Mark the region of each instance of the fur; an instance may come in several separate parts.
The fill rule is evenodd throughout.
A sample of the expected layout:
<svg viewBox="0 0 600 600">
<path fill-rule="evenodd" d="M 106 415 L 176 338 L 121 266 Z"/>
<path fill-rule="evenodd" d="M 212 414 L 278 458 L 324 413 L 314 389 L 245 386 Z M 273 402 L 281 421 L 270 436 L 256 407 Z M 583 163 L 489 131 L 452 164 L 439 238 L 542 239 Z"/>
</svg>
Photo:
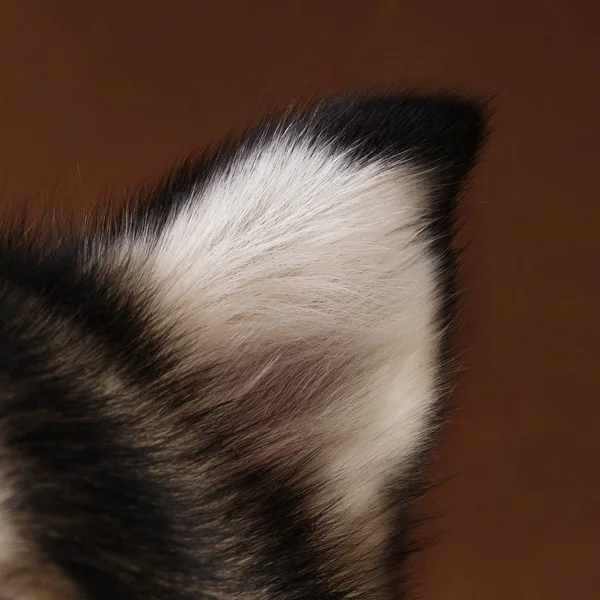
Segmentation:
<svg viewBox="0 0 600 600">
<path fill-rule="evenodd" d="M 403 555 L 402 517 L 423 478 L 418 476 L 447 386 L 448 329 L 453 313 L 452 231 L 456 196 L 474 161 L 482 133 L 481 111 L 469 102 L 439 97 L 388 97 L 334 100 L 267 120 L 237 140 L 185 164 L 155 189 L 142 191 L 117 220 L 61 242 L 34 245 L 8 235 L 0 259 L 0 595 L 10 600 L 53 598 L 181 600 L 196 599 L 234 600 L 392 598 L 402 569 L 391 558 Z"/>
</svg>

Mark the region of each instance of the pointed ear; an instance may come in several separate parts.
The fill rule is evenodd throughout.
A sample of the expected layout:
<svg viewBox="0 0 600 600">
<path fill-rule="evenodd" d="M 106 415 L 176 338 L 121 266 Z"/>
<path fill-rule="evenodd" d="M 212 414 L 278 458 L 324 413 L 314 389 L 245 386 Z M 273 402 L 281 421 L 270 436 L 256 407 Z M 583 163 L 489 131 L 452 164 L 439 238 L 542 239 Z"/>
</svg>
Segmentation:
<svg viewBox="0 0 600 600">
<path fill-rule="evenodd" d="M 183 372 L 212 372 L 211 383 L 201 400 L 207 423 L 236 451 L 231 468 L 245 474 L 255 469 L 277 473 L 279 485 L 310 483 L 317 491 L 308 495 L 314 510 L 337 523 L 335 530 L 355 548 L 380 547 L 386 485 L 410 469 L 426 441 L 441 397 L 445 368 L 444 341 L 451 308 L 452 254 L 451 250 L 452 212 L 457 193 L 475 159 L 482 135 L 483 118 L 477 106 L 450 98 L 388 97 L 334 100 L 265 124 L 208 158 L 188 165 L 159 190 L 142 217 L 141 237 L 137 234 L 124 245 L 128 266 L 138 260 L 157 302 L 154 321 L 164 327 L 165 340 L 175 332 L 177 343 L 185 340 L 189 365 Z M 148 245 L 148 231 L 156 231 L 157 241 Z"/>
<path fill-rule="evenodd" d="M 349 412 L 351 405 L 375 414 L 386 396 L 391 413 L 411 410 L 423 431 L 435 401 L 442 357 L 440 341 L 450 315 L 452 255 L 450 242 L 455 198 L 475 159 L 482 138 L 483 116 L 476 104 L 442 97 L 387 96 L 372 98 L 335 99 L 278 120 L 271 119 L 209 157 L 187 165 L 156 192 L 140 219 L 142 232 L 157 230 L 159 239 L 147 259 L 162 294 L 167 314 L 176 306 L 189 314 L 188 325 L 203 316 L 208 347 L 220 349 L 219 364 L 231 364 L 231 369 L 222 375 L 222 383 L 246 381 L 239 389 L 252 387 L 252 404 L 270 429 L 269 414 L 305 419 L 321 410 Z M 417 445 L 417 430 L 409 432 L 389 414 L 389 426 L 394 435 Z"/>
<path fill-rule="evenodd" d="M 225 416 L 223 426 L 238 440 L 253 440 L 241 455 L 248 463 L 274 466 L 311 463 L 322 479 L 330 482 L 331 492 L 359 512 L 373 506 L 390 474 L 404 470 L 423 443 L 438 402 L 440 373 L 444 371 L 442 345 L 450 305 L 452 208 L 460 186 L 474 161 L 482 135 L 482 114 L 474 104 L 440 97 L 385 97 L 337 100 L 266 123 L 211 158 L 186 167 L 157 194 L 143 221 L 145 231 L 158 222 L 159 240 L 143 260 L 159 294 L 165 324 L 176 314 L 173 330 L 186 323 L 183 335 L 192 341 L 194 364 L 218 363 L 214 402 Z"/>
</svg>

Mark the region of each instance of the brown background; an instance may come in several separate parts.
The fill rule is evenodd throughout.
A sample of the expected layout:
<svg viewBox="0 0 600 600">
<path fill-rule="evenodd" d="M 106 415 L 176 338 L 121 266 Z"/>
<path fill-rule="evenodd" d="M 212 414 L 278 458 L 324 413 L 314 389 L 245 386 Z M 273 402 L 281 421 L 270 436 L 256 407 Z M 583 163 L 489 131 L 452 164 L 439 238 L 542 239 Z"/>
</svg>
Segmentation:
<svg viewBox="0 0 600 600">
<path fill-rule="evenodd" d="M 436 474 L 450 480 L 427 497 L 423 510 L 440 515 L 432 528 L 445 536 L 414 561 L 421 596 L 430 600 L 600 598 L 600 479 L 597 466 L 600 458 L 599 294 L 600 204 L 597 188 L 600 153 L 599 12 L 596 2 L 561 0 L 253 1 L 0 0 L 0 172 L 5 183 L 2 204 L 35 197 L 37 205 L 87 206 L 100 191 L 112 190 L 120 197 L 125 188 L 159 173 L 177 157 L 260 114 L 270 104 L 278 105 L 343 87 L 362 85 L 417 85 L 430 90 L 458 86 L 485 94 L 496 93 L 495 133 L 463 208 L 466 224 L 462 241 L 472 241 L 462 261 L 466 324 L 458 336 L 468 370 L 456 390 L 452 423 L 435 465 Z"/>
</svg>

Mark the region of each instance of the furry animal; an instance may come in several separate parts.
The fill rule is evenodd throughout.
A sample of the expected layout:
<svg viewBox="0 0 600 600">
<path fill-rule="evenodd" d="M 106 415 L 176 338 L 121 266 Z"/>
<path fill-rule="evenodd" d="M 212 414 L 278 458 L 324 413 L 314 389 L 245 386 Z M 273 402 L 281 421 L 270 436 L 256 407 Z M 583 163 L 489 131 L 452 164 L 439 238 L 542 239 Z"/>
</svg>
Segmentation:
<svg viewBox="0 0 600 600">
<path fill-rule="evenodd" d="M 240 138 L 185 164 L 154 189 L 144 191 L 112 225 L 107 220 L 85 234 L 39 244 L 6 234 L 0 256 L 0 597 L 4 600 L 311 600 L 388 599 L 395 597 L 406 541 L 406 509 L 422 482 L 421 467 L 448 383 L 448 327 L 452 319 L 454 262 L 451 245 L 455 200 L 476 156 L 482 135 L 482 114 L 475 104 L 445 97 L 387 96 L 331 100 L 263 122 Z"/>
</svg>

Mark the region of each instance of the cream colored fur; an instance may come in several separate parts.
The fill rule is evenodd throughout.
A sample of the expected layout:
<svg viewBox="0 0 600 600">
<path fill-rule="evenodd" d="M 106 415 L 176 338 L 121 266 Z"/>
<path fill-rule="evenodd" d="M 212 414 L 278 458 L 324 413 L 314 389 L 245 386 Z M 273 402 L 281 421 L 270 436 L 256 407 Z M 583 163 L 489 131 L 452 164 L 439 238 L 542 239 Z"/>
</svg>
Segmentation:
<svg viewBox="0 0 600 600">
<path fill-rule="evenodd" d="M 320 447 L 317 477 L 347 516 L 360 519 L 378 508 L 383 485 L 392 473 L 397 475 L 422 442 L 435 398 L 435 373 L 439 332 L 434 322 L 436 307 L 435 262 L 423 233 L 428 190 L 427 177 L 414 171 L 408 163 L 375 161 L 364 165 L 324 144 L 310 144 L 283 132 L 269 144 L 235 161 L 227 171 L 214 177 L 208 186 L 191 194 L 183 210 L 173 217 L 157 240 L 150 235 L 124 239 L 115 251 L 118 262 L 126 260 L 144 285 L 154 289 L 159 325 L 188 341 L 188 361 L 223 361 L 240 366 L 244 390 L 260 386 L 283 360 L 282 371 L 307 371 L 294 381 L 295 388 L 270 384 L 262 425 L 265 439 L 273 441 L 261 455 L 263 460 L 287 462 Z M 269 428 L 269 404 L 286 403 L 286 393 L 301 407 L 288 407 L 293 417 Z M 305 386 L 307 398 L 322 384 L 324 393 L 303 412 L 299 385 Z M 225 384 L 223 402 L 241 395 L 239 377 L 229 390 Z M 336 372 L 334 385 L 321 383 Z"/>
</svg>

